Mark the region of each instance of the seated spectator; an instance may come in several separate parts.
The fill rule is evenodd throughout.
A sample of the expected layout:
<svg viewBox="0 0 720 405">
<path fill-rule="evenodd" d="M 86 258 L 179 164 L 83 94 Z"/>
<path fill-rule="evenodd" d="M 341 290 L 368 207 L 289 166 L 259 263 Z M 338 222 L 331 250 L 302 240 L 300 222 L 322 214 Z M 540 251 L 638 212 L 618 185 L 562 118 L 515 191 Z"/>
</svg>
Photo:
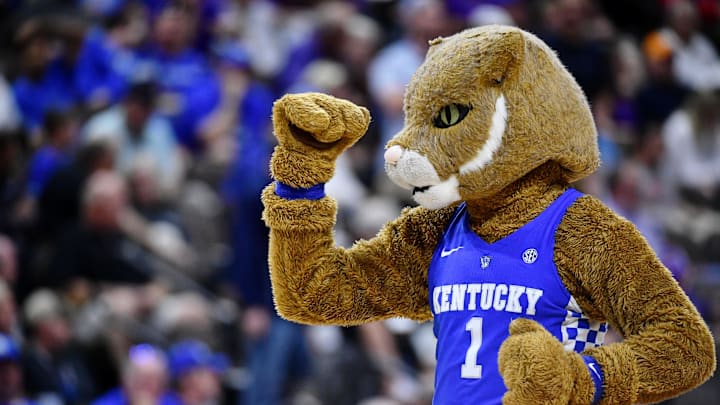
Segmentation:
<svg viewBox="0 0 720 405">
<path fill-rule="evenodd" d="M 345 34 L 343 29 L 350 22 L 351 16 L 355 14 L 355 5 L 351 2 L 328 1 L 319 3 L 314 9 L 312 13 L 297 13 L 294 18 L 305 19 L 307 25 L 303 29 L 292 25 L 287 28 L 293 32 L 288 32 L 287 52 L 282 69 L 273 80 L 277 85 L 276 90 L 280 93 L 293 92 L 292 88 L 301 80 L 302 72 L 313 62 L 319 59 L 336 59 L 340 57 Z"/>
<path fill-rule="evenodd" d="M 25 385 L 28 394 L 41 403 L 85 403 L 95 395 L 92 379 L 80 351 L 73 344 L 69 323 L 62 310 L 62 304 L 58 296 L 50 290 L 41 289 L 33 293 L 26 301 L 23 309 L 24 317 L 29 329 L 29 340 L 22 360 Z"/>
<path fill-rule="evenodd" d="M 41 193 L 38 203 L 37 237 L 39 242 L 53 241 L 58 231 L 66 230 L 80 220 L 80 215 L 82 191 L 87 178 L 97 171 L 111 170 L 113 166 L 113 152 L 109 145 L 99 142 L 81 146 L 75 155 L 71 163 L 61 168 L 51 177 Z"/>
<path fill-rule="evenodd" d="M 263 145 L 268 143 L 267 138 L 272 138 L 270 120 L 272 112 L 272 104 L 275 97 L 266 86 L 255 78 L 249 64 L 249 55 L 243 47 L 229 43 L 219 44 L 214 48 L 214 53 L 217 59 L 215 67 L 221 82 L 221 103 L 209 118 L 204 133 L 205 141 L 210 143 L 211 150 L 207 151 L 215 157 L 215 161 L 226 161 L 232 158 L 233 144 L 239 142 L 251 149 L 254 144 Z M 251 161 L 246 164 L 255 165 L 263 165 L 250 156 Z"/>
<path fill-rule="evenodd" d="M 19 362 L 21 358 L 20 350 L 17 345 L 11 338 L 4 334 L 0 334 L 0 404 L 29 405 L 34 403 L 26 398 L 23 393 L 23 381 L 21 368 Z"/>
<path fill-rule="evenodd" d="M 174 3 L 180 4 L 191 18 L 191 23 L 196 31 L 192 39 L 192 45 L 195 50 L 202 52 L 207 52 L 210 45 L 217 30 L 216 24 L 220 14 L 224 8 L 229 6 L 228 2 L 224 0 L 204 0 L 200 1 L 192 0 L 176 0 Z M 168 4 L 174 2 L 166 0 L 142 0 L 152 20 L 165 10 Z"/>
<path fill-rule="evenodd" d="M 131 8 L 125 7 L 124 9 L 116 10 L 104 17 L 102 27 L 93 28 L 87 33 L 78 57 L 75 70 L 75 85 L 84 104 L 92 110 L 97 110 L 120 101 L 125 94 L 130 83 L 137 80 L 148 79 L 152 73 L 151 65 L 147 63 L 143 64 L 136 49 L 139 44 L 144 38 L 144 30 L 137 26 L 144 21 L 133 15 Z"/>
<path fill-rule="evenodd" d="M 170 368 L 176 383 L 177 391 L 183 405 L 214 405 L 222 403 L 222 383 L 221 378 L 228 365 L 228 359 L 222 354 L 212 352 L 205 343 L 194 340 L 187 340 L 174 345 L 168 350 Z"/>
<path fill-rule="evenodd" d="M 217 332 L 216 315 L 213 311 L 213 303 L 198 293 L 191 291 L 181 291 L 174 294 L 169 294 L 163 297 L 157 302 L 152 318 L 152 325 L 171 341 L 192 340 L 198 340 L 216 345 L 218 337 Z"/>
<path fill-rule="evenodd" d="M 115 166 L 118 172 L 127 176 L 139 160 L 143 159 L 151 163 L 157 176 L 156 183 L 159 187 L 160 194 L 171 196 L 178 188 L 184 173 L 180 150 L 176 140 L 174 131 L 168 120 L 155 113 L 155 89 L 151 83 L 141 83 L 132 85 L 123 103 L 90 118 L 83 131 L 85 142 L 105 141 L 112 146 L 115 154 Z"/>
<path fill-rule="evenodd" d="M 121 387 L 114 389 L 93 401 L 91 405 L 115 405 L 138 404 L 169 405 L 178 405 L 183 404 L 176 394 L 167 389 L 168 375 L 168 368 L 165 354 L 160 349 L 148 344 L 140 344 L 130 348 L 128 355 L 123 368 Z"/>
<path fill-rule="evenodd" d="M 216 49 L 218 60 L 218 68 L 223 86 L 223 106 L 214 117 L 214 126 L 218 127 L 214 132 L 227 132 L 234 136 L 234 141 L 239 144 L 229 171 L 231 178 L 225 184 L 234 191 L 241 188 L 248 190 L 248 195 L 255 195 L 269 182 L 269 173 L 267 168 L 274 143 L 274 139 L 271 133 L 271 122 L 273 95 L 266 87 L 253 77 L 248 65 L 248 56 L 243 48 L 227 44 Z"/>
<path fill-rule="evenodd" d="M 608 36 L 605 21 L 601 18 L 596 18 L 593 14 L 592 2 L 585 0 L 559 0 L 554 2 L 548 2 L 545 18 L 547 30 L 541 36 L 550 47 L 556 51 L 561 61 L 572 74 L 589 99 L 592 103 L 597 95 L 603 91 L 607 83 L 611 83 L 610 59 L 609 50 L 603 36 Z"/>
<path fill-rule="evenodd" d="M 665 165 L 670 174 L 670 179 L 681 196 L 693 203 L 720 210 L 720 96 L 716 94 L 699 94 L 689 99 L 685 107 L 673 113 L 663 127 L 663 139 L 666 156 Z"/>
<path fill-rule="evenodd" d="M 367 93 L 367 71 L 375 53 L 376 53 L 382 37 L 382 32 L 378 23 L 372 19 L 360 13 L 355 13 L 348 19 L 347 23 L 343 24 L 343 33 L 340 44 L 338 45 L 339 59 L 348 71 L 349 75 L 349 83 L 353 86 L 358 88 L 363 94 L 363 98 L 368 98 Z M 370 105 L 370 100 L 359 100 L 362 105 Z"/>
<path fill-rule="evenodd" d="M 131 283 L 147 283 L 151 278 L 152 269 L 144 251 L 136 244 L 130 241 L 122 230 L 122 218 L 127 215 L 129 208 L 125 181 L 117 175 L 109 172 L 97 172 L 89 178 L 83 194 L 81 221 L 79 225 L 63 234 L 58 243 L 48 276 L 52 285 L 64 286 L 76 277 L 98 282 Z"/>
<path fill-rule="evenodd" d="M 20 50 L 20 63 L 22 67 L 22 73 L 13 81 L 13 90 L 17 104 L 22 116 L 22 123 L 24 128 L 34 139 L 38 139 L 43 118 L 49 110 L 67 111 L 75 107 L 77 102 L 73 85 L 73 73 L 64 60 L 53 55 L 52 39 L 38 21 L 31 20 L 22 26 L 17 34 L 17 40 Z"/>
<path fill-rule="evenodd" d="M 698 91 L 706 91 L 720 88 L 720 58 L 712 43 L 698 30 L 698 12 L 693 2 L 686 0 L 678 0 L 669 3 L 667 11 L 667 26 L 659 31 L 663 37 L 671 46 L 673 50 L 673 71 L 678 81 L 693 90 Z"/>
<path fill-rule="evenodd" d="M 216 74 L 210 69 L 204 56 L 192 49 L 191 42 L 194 35 L 192 22 L 193 18 L 185 8 L 172 4 L 163 9 L 154 24 L 154 49 L 150 56 L 156 67 L 157 81 L 160 86 L 160 95 L 159 108 L 161 113 L 170 120 L 178 140 L 186 149 L 194 153 L 202 152 L 206 146 L 203 137 L 205 121 L 217 106 L 220 100 L 220 89 Z"/>
<path fill-rule="evenodd" d="M 70 148 L 74 139 L 77 129 L 77 123 L 71 115 L 50 111 L 46 115 L 43 121 L 43 128 L 44 142 L 34 154 L 29 165 L 27 191 L 30 198 L 37 200 L 48 181 L 57 170 L 69 161 Z"/>
<path fill-rule="evenodd" d="M 112 170 L 113 158 L 110 147 L 102 143 L 93 143 L 80 148 L 70 163 L 58 169 L 48 181 L 37 201 L 36 219 L 29 235 L 27 248 L 31 249 L 25 257 L 25 271 L 19 272 L 15 290 L 19 298 L 25 297 L 39 286 L 60 285 L 70 280 L 75 271 L 74 269 L 68 274 L 56 273 L 63 265 L 58 263 L 62 256 L 59 252 L 60 242 L 75 238 L 82 221 L 83 199 L 83 192 L 87 179 L 97 172 Z"/>
<path fill-rule="evenodd" d="M 642 46 L 645 58 L 648 76 L 647 81 L 637 94 L 635 104 L 638 110 L 640 127 L 646 127 L 650 125 L 661 125 L 671 113 L 680 108 L 689 94 L 689 90 L 678 81 L 673 73 L 673 51 L 669 42 L 659 33 L 655 32 L 648 35 L 644 40 Z"/>
</svg>

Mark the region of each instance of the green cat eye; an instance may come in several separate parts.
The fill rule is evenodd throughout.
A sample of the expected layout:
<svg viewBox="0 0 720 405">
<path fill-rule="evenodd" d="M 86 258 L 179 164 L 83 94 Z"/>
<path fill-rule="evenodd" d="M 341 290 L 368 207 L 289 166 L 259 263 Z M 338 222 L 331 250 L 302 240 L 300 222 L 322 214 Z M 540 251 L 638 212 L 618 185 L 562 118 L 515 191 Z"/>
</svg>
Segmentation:
<svg viewBox="0 0 720 405">
<path fill-rule="evenodd" d="M 451 104 L 442 108 L 433 121 L 434 126 L 438 128 L 447 128 L 455 125 L 462 121 L 472 108 L 470 105 Z"/>
</svg>

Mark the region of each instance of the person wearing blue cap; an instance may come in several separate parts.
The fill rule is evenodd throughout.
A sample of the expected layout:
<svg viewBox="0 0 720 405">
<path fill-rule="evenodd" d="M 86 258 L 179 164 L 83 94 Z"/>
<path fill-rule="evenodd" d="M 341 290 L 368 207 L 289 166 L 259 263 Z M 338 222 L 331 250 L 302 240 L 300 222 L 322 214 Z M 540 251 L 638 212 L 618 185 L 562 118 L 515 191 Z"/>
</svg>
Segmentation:
<svg viewBox="0 0 720 405">
<path fill-rule="evenodd" d="M 213 353 L 205 343 L 195 340 L 186 340 L 173 345 L 169 350 L 169 362 L 172 375 L 176 381 L 178 395 L 184 405 L 213 405 L 222 403 L 222 375 L 228 366 L 228 359 L 223 353 Z"/>
<path fill-rule="evenodd" d="M 167 377 L 168 367 L 166 355 L 161 349 L 149 344 L 139 344 L 130 348 L 122 376 L 122 386 L 114 389 L 92 402 L 92 405 L 115 405 L 138 404 L 169 405 L 181 405 L 182 403 L 175 393 L 167 389 Z"/>
<path fill-rule="evenodd" d="M 23 386 L 22 371 L 20 363 L 21 355 L 20 350 L 14 340 L 5 334 L 0 334 L 0 405 L 10 404 L 17 405 L 30 405 L 35 403 L 25 398 L 23 394 Z"/>
</svg>

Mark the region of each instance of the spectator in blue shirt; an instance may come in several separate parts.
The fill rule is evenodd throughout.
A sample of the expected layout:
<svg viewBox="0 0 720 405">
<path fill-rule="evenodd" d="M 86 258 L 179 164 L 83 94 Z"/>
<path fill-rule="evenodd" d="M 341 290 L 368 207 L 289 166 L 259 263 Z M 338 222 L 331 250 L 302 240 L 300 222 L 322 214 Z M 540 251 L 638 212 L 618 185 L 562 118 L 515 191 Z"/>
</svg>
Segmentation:
<svg viewBox="0 0 720 405">
<path fill-rule="evenodd" d="M 169 361 L 171 372 L 176 382 L 178 393 L 184 405 L 216 405 L 221 403 L 222 389 L 222 383 L 221 378 L 228 365 L 228 358 L 223 353 L 213 353 L 205 343 L 197 340 L 187 340 L 175 344 L 169 348 Z"/>
<path fill-rule="evenodd" d="M 207 52 L 215 33 L 218 18 L 221 12 L 228 2 L 224 0 L 204 0 L 200 1 L 177 1 L 174 3 L 181 3 L 183 7 L 187 10 L 192 17 L 192 23 L 197 27 L 197 31 L 193 38 L 193 47 L 198 51 L 203 52 Z M 142 0 L 149 13 L 151 18 L 155 18 L 162 13 L 169 3 L 173 3 L 173 1 L 167 0 Z"/>
<path fill-rule="evenodd" d="M 77 123 L 72 115 L 59 113 L 60 112 L 51 111 L 47 113 L 43 122 L 43 132 L 45 139 L 44 143 L 35 153 L 32 158 L 29 166 L 27 192 L 34 199 L 38 198 L 45 186 L 56 170 L 66 163 L 69 159 L 69 154 L 77 129 Z"/>
<path fill-rule="evenodd" d="M 203 134 L 207 119 L 219 104 L 220 98 L 220 89 L 218 80 L 215 74 L 209 67 L 205 57 L 192 49 L 191 42 L 194 35 L 191 15 L 184 8 L 174 5 L 168 5 L 160 14 L 155 22 L 154 39 L 154 49 L 150 56 L 155 64 L 157 79 L 161 91 L 159 103 L 159 109 L 171 122 L 180 143 L 192 153 L 202 152 L 206 146 Z"/>
<path fill-rule="evenodd" d="M 28 167 L 26 187 L 24 197 L 20 200 L 16 209 L 16 214 L 21 221 L 32 222 L 35 218 L 37 203 L 46 185 L 55 173 L 70 160 L 70 151 L 77 127 L 76 119 L 72 115 L 51 111 L 46 114 L 43 124 L 44 143 L 34 152 Z"/>
<path fill-rule="evenodd" d="M 225 42 L 214 45 L 213 50 L 215 58 L 214 66 L 221 83 L 221 103 L 208 120 L 204 128 L 204 139 L 207 143 L 210 152 L 214 158 L 224 158 L 229 161 L 233 155 L 227 153 L 236 149 L 235 144 L 241 144 L 241 148 L 247 148 L 243 153 L 247 152 L 255 154 L 245 160 L 246 168 L 254 173 L 260 172 L 263 182 L 267 174 L 267 164 L 262 163 L 266 153 L 264 149 L 272 137 L 270 120 L 273 102 L 276 97 L 267 86 L 255 78 L 250 66 L 249 54 L 244 47 L 232 42 Z"/>
<path fill-rule="evenodd" d="M 222 186 L 223 196 L 230 209 L 232 223 L 233 259 L 227 273 L 228 279 L 237 289 L 244 303 L 249 306 L 260 306 L 272 311 L 272 301 L 266 261 L 262 253 L 267 251 L 267 233 L 261 220 L 262 205 L 258 197 L 263 187 L 270 182 L 269 160 L 274 144 L 271 132 L 271 117 L 274 95 L 261 84 L 253 79 L 249 67 L 248 55 L 242 48 L 226 44 L 215 49 L 219 60 L 218 69 L 222 78 L 226 113 L 227 118 L 215 121 L 227 121 L 227 125 L 234 124 L 234 128 L 222 128 L 235 134 L 235 141 L 238 146 Z"/>
<path fill-rule="evenodd" d="M 83 103 L 92 110 L 96 110 L 120 101 L 125 94 L 130 82 L 147 79 L 153 74 L 151 64 L 142 62 L 135 48 L 143 38 L 143 34 L 138 34 L 138 29 L 133 23 L 133 18 L 127 8 L 105 17 L 103 26 L 94 28 L 87 33 L 78 57 L 75 70 L 75 85 Z"/>
<path fill-rule="evenodd" d="M 76 106 L 77 98 L 74 91 L 72 70 L 62 58 L 53 57 L 50 35 L 37 23 L 31 20 L 19 29 L 18 40 L 20 48 L 20 60 L 22 67 L 22 73 L 14 81 L 12 87 L 18 107 L 21 113 L 23 126 L 32 136 L 37 137 L 45 114 L 51 110 L 68 111 Z"/>
</svg>

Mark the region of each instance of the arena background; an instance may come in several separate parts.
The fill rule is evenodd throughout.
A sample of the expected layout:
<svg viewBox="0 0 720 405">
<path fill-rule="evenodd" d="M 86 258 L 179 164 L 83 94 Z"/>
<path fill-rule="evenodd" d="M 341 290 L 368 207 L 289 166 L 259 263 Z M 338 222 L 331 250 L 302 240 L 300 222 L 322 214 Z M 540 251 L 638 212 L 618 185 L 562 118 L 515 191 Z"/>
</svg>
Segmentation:
<svg viewBox="0 0 720 405">
<path fill-rule="evenodd" d="M 280 320 L 273 312 L 267 270 L 267 231 L 260 220 L 259 190 L 268 183 L 268 159 L 273 146 L 269 117 L 273 100 L 286 92 L 323 91 L 368 107 L 374 118 L 366 136 L 340 160 L 337 175 L 327 188 L 340 202 L 336 242 L 343 245 L 373 234 L 409 202 L 409 195 L 388 183 L 379 162 L 384 143 L 402 124 L 402 95 L 406 83 L 423 58 L 429 40 L 467 27 L 493 23 L 513 24 L 536 33 L 554 48 L 589 97 L 600 136 L 602 168 L 577 187 L 593 194 L 636 223 L 702 313 L 717 337 L 720 331 L 720 2 L 711 0 L 535 0 L 404 0 L 400 1 L 222 0 L 0 0 L 0 404 L 289 404 L 430 404 L 435 343 L 430 326 L 397 319 L 356 328 L 304 327 Z M 668 404 L 720 404 L 720 385 L 716 377 L 698 389 Z"/>
</svg>

